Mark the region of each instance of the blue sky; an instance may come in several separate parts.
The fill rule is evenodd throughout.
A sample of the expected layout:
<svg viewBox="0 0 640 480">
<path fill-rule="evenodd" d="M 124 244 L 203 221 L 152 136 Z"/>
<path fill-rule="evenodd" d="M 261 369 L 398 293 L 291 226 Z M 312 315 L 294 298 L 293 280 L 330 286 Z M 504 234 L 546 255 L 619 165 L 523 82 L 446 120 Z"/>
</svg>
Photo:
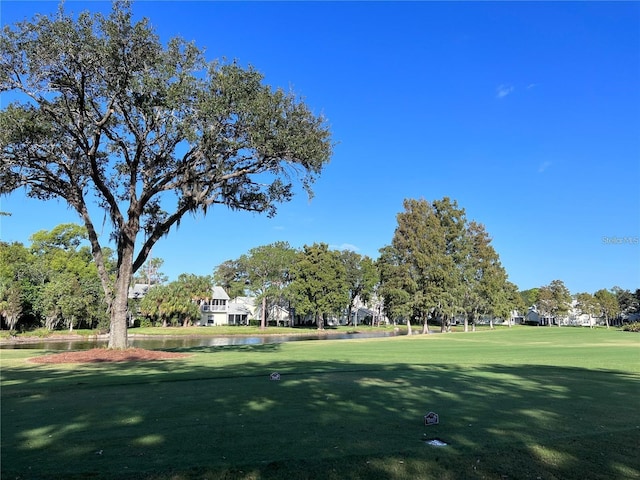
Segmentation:
<svg viewBox="0 0 640 480">
<path fill-rule="evenodd" d="M 283 240 L 298 248 L 318 241 L 376 258 L 381 247 L 390 243 L 404 198 L 439 199 L 447 195 L 465 208 L 468 218 L 485 224 L 510 278 L 521 289 L 538 287 L 560 278 L 573 293 L 617 286 L 635 290 L 640 284 L 640 2 L 470 2 L 199 2 L 141 1 L 133 4 L 136 17 L 147 16 L 163 40 L 179 35 L 206 49 L 209 60 L 224 57 L 257 67 L 270 85 L 294 89 L 315 112 L 327 116 L 336 144 L 332 160 L 316 184 L 311 202 L 302 193 L 280 208 L 276 218 L 215 208 L 205 217 L 186 217 L 177 230 L 157 244 L 152 254 L 165 260 L 163 271 L 172 279 L 182 272 L 209 275 L 220 262 L 238 257 L 254 247 Z M 1 198 L 0 209 L 13 215 L 1 218 L 1 240 L 27 243 L 32 232 L 79 220 L 63 203 L 31 201 L 20 192 Z M 57 2 L 4 2 L 0 5 L 3 25 L 57 9 Z M 66 1 L 67 10 L 109 10 L 109 3 Z"/>
</svg>

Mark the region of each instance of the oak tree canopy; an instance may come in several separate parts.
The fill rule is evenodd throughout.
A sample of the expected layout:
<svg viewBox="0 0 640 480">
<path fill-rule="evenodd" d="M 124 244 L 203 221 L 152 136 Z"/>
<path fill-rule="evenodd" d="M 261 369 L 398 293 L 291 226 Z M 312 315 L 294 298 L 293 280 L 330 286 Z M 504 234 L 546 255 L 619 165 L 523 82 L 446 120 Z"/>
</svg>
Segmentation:
<svg viewBox="0 0 640 480">
<path fill-rule="evenodd" d="M 77 212 L 87 229 L 93 257 L 97 265 L 110 312 L 110 348 L 126 348 L 127 293 L 132 275 L 143 265 L 155 243 L 177 225 L 186 213 L 205 213 L 213 204 L 274 215 L 278 204 L 292 198 L 294 181 L 298 180 L 310 196 L 313 183 L 331 156 L 332 145 L 326 119 L 313 113 L 295 94 L 263 85 L 263 76 L 252 67 L 243 67 L 236 62 L 207 61 L 202 50 L 178 37 L 162 43 L 147 18 L 134 22 L 130 1 L 115 1 L 108 16 L 86 12 L 73 16 L 60 7 L 57 15 L 43 16 L 5 27 L 0 36 L 0 92 L 13 101 L 0 110 L 0 195 L 23 188 L 27 195 L 42 200 L 61 199 Z M 98 230 L 105 214 L 111 225 L 117 260 L 116 272 L 108 272 L 102 252 L 109 240 L 100 237 Z"/>
</svg>

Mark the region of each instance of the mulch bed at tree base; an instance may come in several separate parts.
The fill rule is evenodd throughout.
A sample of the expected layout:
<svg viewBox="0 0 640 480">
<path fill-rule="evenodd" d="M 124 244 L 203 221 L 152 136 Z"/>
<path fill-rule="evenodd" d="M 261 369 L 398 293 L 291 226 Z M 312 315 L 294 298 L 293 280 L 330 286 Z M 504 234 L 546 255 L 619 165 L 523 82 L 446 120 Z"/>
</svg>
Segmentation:
<svg viewBox="0 0 640 480">
<path fill-rule="evenodd" d="M 117 349 L 95 348 L 94 349 L 79 351 L 73 351 L 47 355 L 31 358 L 30 361 L 36 363 L 54 364 L 65 363 L 93 363 L 116 362 L 149 361 L 179 359 L 189 356 L 189 354 L 181 353 L 150 350 L 139 348 Z"/>
</svg>

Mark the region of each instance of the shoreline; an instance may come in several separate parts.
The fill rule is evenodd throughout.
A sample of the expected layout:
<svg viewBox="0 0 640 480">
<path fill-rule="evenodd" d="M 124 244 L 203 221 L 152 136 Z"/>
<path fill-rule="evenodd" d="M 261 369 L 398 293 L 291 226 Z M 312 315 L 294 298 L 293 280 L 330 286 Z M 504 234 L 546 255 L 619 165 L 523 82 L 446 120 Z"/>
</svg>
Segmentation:
<svg viewBox="0 0 640 480">
<path fill-rule="evenodd" d="M 183 339 L 187 338 L 196 339 L 214 338 L 253 337 L 303 336 L 334 335 L 352 334 L 365 333 L 358 330 L 343 331 L 330 329 L 320 330 L 309 329 L 300 332 L 266 333 L 259 333 L 217 334 L 213 333 L 209 334 L 140 334 L 132 333 L 128 334 L 128 339 L 143 339 L 147 340 L 158 339 Z M 17 336 L 0 339 L 0 346 L 20 344 L 29 344 L 47 342 L 90 341 L 108 341 L 109 334 L 84 335 L 83 334 L 53 334 L 49 336 L 41 337 L 25 337 Z"/>
</svg>

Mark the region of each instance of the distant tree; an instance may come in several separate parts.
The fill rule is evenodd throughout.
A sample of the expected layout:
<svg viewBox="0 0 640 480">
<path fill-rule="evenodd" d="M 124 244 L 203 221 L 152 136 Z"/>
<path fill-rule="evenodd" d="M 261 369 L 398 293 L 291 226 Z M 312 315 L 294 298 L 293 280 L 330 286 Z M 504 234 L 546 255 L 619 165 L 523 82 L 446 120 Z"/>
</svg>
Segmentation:
<svg viewBox="0 0 640 480">
<path fill-rule="evenodd" d="M 523 301 L 525 308 L 529 308 L 537 304 L 539 292 L 539 288 L 532 288 L 524 291 L 520 291 L 519 294 Z"/>
<path fill-rule="evenodd" d="M 164 259 L 157 257 L 149 257 L 142 267 L 138 270 L 137 274 L 134 278 L 134 282 L 138 284 L 155 285 L 165 283 L 168 279 L 167 275 L 160 271 L 164 263 Z"/>
<path fill-rule="evenodd" d="M 549 317 L 549 321 L 548 325 L 552 326 L 552 320 L 556 320 L 559 327 L 561 323 L 561 317 L 568 313 L 572 299 L 569 291 L 561 280 L 553 280 L 549 285 L 541 287 L 538 292 L 538 300 L 537 305 L 538 309 L 545 316 Z"/>
<path fill-rule="evenodd" d="M 378 281 L 378 273 L 374 262 L 370 257 L 364 256 L 350 250 L 344 250 L 339 253 L 340 260 L 345 267 L 346 273 L 350 300 L 348 307 L 347 317 L 351 322 L 352 312 L 357 297 L 363 302 L 368 302 Z"/>
<path fill-rule="evenodd" d="M 193 299 L 202 299 L 211 297 L 213 286 L 213 278 L 210 276 L 203 276 L 194 274 L 182 273 L 177 278 L 176 283 L 182 286 L 188 295 Z"/>
<path fill-rule="evenodd" d="M 617 315 L 627 316 L 640 311 L 640 299 L 638 296 L 640 289 L 633 293 L 629 290 L 615 286 L 611 290 L 615 296 L 618 303 L 618 308 L 619 312 Z"/>
<path fill-rule="evenodd" d="M 409 290 L 413 285 L 411 278 L 411 267 L 402 261 L 401 253 L 391 246 L 386 246 L 380 249 L 380 256 L 376 262 L 376 266 L 380 277 L 380 285 L 378 289 L 379 294 L 384 298 L 383 308 L 386 316 L 392 320 L 395 324 L 398 319 L 405 319 L 408 323 L 409 330 L 408 335 L 412 333 L 410 328 L 413 309 L 411 294 Z"/>
<path fill-rule="evenodd" d="M 620 306 L 615 294 L 606 289 L 600 289 L 593 294 L 599 311 L 599 315 L 605 319 L 606 327 L 610 328 L 610 320 L 614 318 L 620 314 Z"/>
<path fill-rule="evenodd" d="M 428 332 L 428 322 L 430 318 L 441 321 L 441 331 L 448 330 L 451 320 L 457 315 L 464 313 L 466 332 L 470 321 L 475 325 L 480 315 L 489 315 L 493 326 L 493 317 L 499 317 L 510 320 L 514 309 L 520 305 L 515 285 L 509 282 L 506 272 L 483 225 L 474 221 L 467 222 L 464 209 L 458 207 L 457 202 L 446 198 L 429 203 L 424 200 L 404 200 L 405 211 L 398 214 L 398 226 L 395 230 L 391 245 L 382 248 L 377 263 L 380 276 L 380 293 L 384 298 L 385 311 L 388 316 L 406 318 L 410 328 L 410 322 L 415 319 L 422 324 L 423 332 Z"/>
<path fill-rule="evenodd" d="M 239 264 L 239 260 L 228 260 L 219 265 L 214 269 L 213 280 L 215 284 L 224 288 L 231 299 L 246 295 L 246 288 L 248 280 L 242 266 Z"/>
<path fill-rule="evenodd" d="M 406 315 L 409 332 L 411 333 L 411 321 L 415 320 L 423 324 L 423 331 L 428 332 L 428 319 L 430 315 L 437 316 L 438 308 L 445 303 L 447 272 L 451 273 L 454 267 L 452 259 L 446 256 L 446 242 L 444 229 L 435 213 L 433 206 L 425 200 L 404 199 L 404 211 L 397 215 L 397 226 L 390 245 L 380 250 L 379 266 L 381 274 L 381 291 L 384 296 L 388 315 L 399 313 Z"/>
<path fill-rule="evenodd" d="M 463 307 L 466 313 L 464 323 L 465 332 L 468 330 L 468 319 L 471 319 L 475 330 L 475 325 L 480 314 L 488 314 L 490 318 L 490 327 L 493 328 L 493 317 L 498 315 L 510 321 L 511 311 L 513 307 L 513 298 L 512 293 L 507 287 L 507 275 L 500 261 L 499 256 L 491 244 L 491 239 L 482 224 L 473 221 L 468 224 L 466 235 L 467 244 L 465 248 L 467 255 L 461 262 L 461 267 L 463 274 L 461 287 L 463 291 Z"/>
<path fill-rule="evenodd" d="M 5 327 L 12 330 L 16 328 L 24 316 L 32 313 L 36 296 L 40 290 L 36 284 L 39 277 L 35 268 L 35 257 L 23 244 L 16 242 L 10 243 L 0 242 L 0 319 Z"/>
<path fill-rule="evenodd" d="M 519 292 L 518 287 L 514 284 L 508 281 L 506 287 L 508 293 L 507 294 L 510 299 L 510 303 L 513 309 L 514 313 L 522 315 L 526 312 L 527 307 Z M 509 325 L 513 324 L 513 317 L 512 320 Z"/>
<path fill-rule="evenodd" d="M 189 287 L 188 283 L 183 281 L 175 281 L 165 285 L 157 285 L 150 288 L 140 302 L 139 306 L 141 314 L 151 319 L 154 323 L 159 322 L 165 327 L 178 323 L 185 327 L 192 325 L 193 321 L 198 318 L 200 314 L 198 304 L 193 301 L 192 291 Z"/>
<path fill-rule="evenodd" d="M 30 237 L 31 243 L 30 250 L 37 260 L 37 267 L 44 280 L 33 309 L 45 319 L 45 326 L 51 330 L 63 324 L 70 330 L 83 324 L 90 329 L 104 322 L 105 310 L 99 306 L 104 305 L 104 292 L 98 288 L 99 282 L 98 272 L 88 247 L 82 244 L 87 242 L 87 233 L 85 228 L 76 224 L 67 223 L 58 225 L 49 231 L 43 230 L 36 232 Z M 108 259 L 105 265 L 111 265 Z"/>
<path fill-rule="evenodd" d="M 524 304 L 519 294 L 517 286 L 511 282 L 505 279 L 505 281 L 500 285 L 497 293 L 494 298 L 494 302 L 492 310 L 493 314 L 497 317 L 507 320 L 509 328 L 513 325 L 513 316 L 514 312 L 522 311 Z"/>
<path fill-rule="evenodd" d="M 297 254 L 297 258 L 291 271 L 292 280 L 287 289 L 287 294 L 295 308 L 296 314 L 304 315 L 313 314 L 318 330 L 324 330 L 324 316 L 343 312 L 349 301 L 349 295 L 346 270 L 340 259 L 339 253 L 328 249 L 327 244 L 321 243 L 308 246 L 304 246 L 303 250 Z"/>
<path fill-rule="evenodd" d="M 261 303 L 261 329 L 266 328 L 268 312 L 270 308 L 281 302 L 284 297 L 284 292 L 290 281 L 290 272 L 296 259 L 296 251 L 286 242 L 280 241 L 272 244 L 253 248 L 245 255 L 241 256 L 238 262 L 239 267 L 242 272 L 241 277 L 246 279 L 246 287 Z"/>
<path fill-rule="evenodd" d="M 582 292 L 575 295 L 576 305 L 582 314 L 588 315 L 590 328 L 593 328 L 593 317 L 599 313 L 597 301 L 594 296 L 586 292 Z"/>
<path fill-rule="evenodd" d="M 23 312 L 22 290 L 20 284 L 17 282 L 11 282 L 10 284 L 0 283 L 0 317 L 5 323 L 9 330 L 14 330 Z"/>
<path fill-rule="evenodd" d="M 458 314 L 463 312 L 463 302 L 465 289 L 464 280 L 464 273 L 470 254 L 470 247 L 467 236 L 468 226 L 465 210 L 457 205 L 457 201 L 444 197 L 443 199 L 432 201 L 433 208 L 441 226 L 444 230 L 445 240 L 445 261 L 442 265 L 444 275 L 442 280 L 443 292 L 435 312 L 435 317 L 441 319 L 441 331 L 449 330 L 451 320 Z"/>
<path fill-rule="evenodd" d="M 83 295 L 78 278 L 72 272 L 63 272 L 53 276 L 49 282 L 45 286 L 43 298 L 43 310 L 46 320 L 46 327 L 50 330 L 54 329 L 60 324 L 64 324 L 71 332 L 75 326 L 77 326 L 79 321 L 87 316 L 87 298 Z"/>
<path fill-rule="evenodd" d="M 85 225 L 110 315 L 109 348 L 127 347 L 128 290 L 134 273 L 143 265 L 156 242 L 171 231 L 187 213 L 205 213 L 216 203 L 235 209 L 275 214 L 277 204 L 293 198 L 292 178 L 299 178 L 305 190 L 311 195 L 311 185 L 331 156 L 330 133 L 324 119 L 316 116 L 295 95 L 264 86 L 262 74 L 234 63 L 206 63 L 203 53 L 193 44 L 177 37 L 162 43 L 146 19 L 134 23 L 130 2 L 115 0 L 110 16 L 85 12 L 75 18 L 60 8 L 57 15 L 41 16 L 4 28 L 0 34 L 0 92 L 11 92 L 15 100 L 0 111 L 0 195 L 23 187 L 28 195 L 41 200 L 62 199 L 77 212 Z M 100 238 L 89 205 L 94 199 L 110 221 L 117 260 L 114 280 L 105 264 L 104 240 Z M 137 245 L 140 232 L 144 234 L 142 245 Z"/>
</svg>

